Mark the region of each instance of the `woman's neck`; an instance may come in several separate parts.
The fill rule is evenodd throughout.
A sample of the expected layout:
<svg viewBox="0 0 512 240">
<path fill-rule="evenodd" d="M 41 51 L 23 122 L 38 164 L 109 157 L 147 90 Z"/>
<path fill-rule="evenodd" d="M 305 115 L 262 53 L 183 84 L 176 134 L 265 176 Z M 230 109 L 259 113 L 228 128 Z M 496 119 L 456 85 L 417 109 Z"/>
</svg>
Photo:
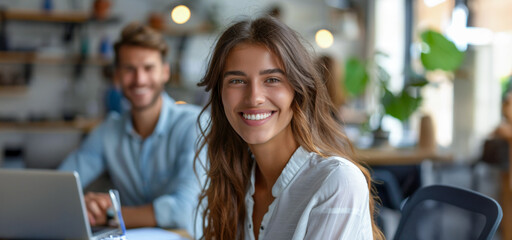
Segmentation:
<svg viewBox="0 0 512 240">
<path fill-rule="evenodd" d="M 256 171 L 256 184 L 269 190 L 271 189 L 279 177 L 282 171 L 295 151 L 299 146 L 295 140 L 290 126 L 288 126 L 271 140 L 264 144 L 251 145 L 249 146 L 254 156 L 257 166 Z"/>
</svg>

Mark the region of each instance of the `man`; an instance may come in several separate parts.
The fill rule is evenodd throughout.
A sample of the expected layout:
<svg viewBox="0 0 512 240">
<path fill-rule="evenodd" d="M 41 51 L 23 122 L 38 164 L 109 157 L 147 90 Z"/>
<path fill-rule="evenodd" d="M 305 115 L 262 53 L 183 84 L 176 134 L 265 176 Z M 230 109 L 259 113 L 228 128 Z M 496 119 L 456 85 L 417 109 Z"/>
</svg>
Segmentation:
<svg viewBox="0 0 512 240">
<path fill-rule="evenodd" d="M 109 173 L 113 184 L 119 190 L 122 205 L 122 213 L 127 227 L 148 227 L 157 226 L 167 228 L 179 228 L 191 231 L 198 197 L 201 187 L 193 168 L 198 130 L 196 122 L 200 109 L 195 106 L 183 104 L 178 105 L 163 90 L 164 84 L 169 80 L 170 68 L 164 61 L 168 47 L 161 35 L 148 27 L 133 22 L 124 28 L 118 42 L 114 45 L 115 53 L 115 68 L 114 79 L 121 87 L 124 96 L 131 104 L 131 109 L 122 115 L 113 113 L 87 137 L 82 146 L 65 159 L 59 168 L 61 170 L 78 172 L 83 185 L 87 185 L 105 171 Z M 106 212 L 111 205 L 109 197 L 106 193 L 89 193 L 84 196 L 91 225 L 104 225 L 107 219 Z"/>
</svg>

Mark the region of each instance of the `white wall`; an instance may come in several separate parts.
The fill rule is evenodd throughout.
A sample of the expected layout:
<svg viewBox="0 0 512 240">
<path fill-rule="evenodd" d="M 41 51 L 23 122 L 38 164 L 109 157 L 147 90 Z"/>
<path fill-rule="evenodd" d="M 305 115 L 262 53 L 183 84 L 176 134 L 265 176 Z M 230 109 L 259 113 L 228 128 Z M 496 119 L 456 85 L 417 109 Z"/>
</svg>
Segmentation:
<svg viewBox="0 0 512 240">
<path fill-rule="evenodd" d="M 465 62 L 460 72 L 456 76 L 454 83 L 454 100 L 453 125 L 454 133 L 452 149 L 457 160 L 462 161 L 470 161 L 474 160 L 479 156 L 481 148 L 485 138 L 491 134 L 500 121 L 500 105 L 501 107 L 500 86 L 499 82 L 493 75 L 493 45 L 487 45 L 485 46 L 474 46 L 467 49 Z"/>
</svg>

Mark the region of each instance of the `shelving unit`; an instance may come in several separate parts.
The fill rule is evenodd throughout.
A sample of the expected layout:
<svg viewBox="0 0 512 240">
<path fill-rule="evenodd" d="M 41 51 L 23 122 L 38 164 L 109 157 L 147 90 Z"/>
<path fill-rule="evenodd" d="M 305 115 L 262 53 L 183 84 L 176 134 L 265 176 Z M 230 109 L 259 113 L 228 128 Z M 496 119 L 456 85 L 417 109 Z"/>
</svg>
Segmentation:
<svg viewBox="0 0 512 240">
<path fill-rule="evenodd" d="M 101 119 L 75 119 L 77 120 L 70 121 L 54 120 L 31 122 L 10 122 L 0 121 L 0 131 L 4 130 L 8 130 L 31 131 L 45 129 L 70 128 L 79 129 L 85 133 L 90 131 L 101 122 Z"/>
<path fill-rule="evenodd" d="M 62 11 L 51 11 L 47 12 L 43 11 L 27 10 L 4 10 L 4 16 L 6 20 L 31 21 L 47 22 L 66 23 L 84 23 L 92 18 L 89 13 L 76 11 L 70 11 L 66 12 Z"/>
<path fill-rule="evenodd" d="M 10 85 L 8 86 L 0 86 L 0 95 L 4 96 L 9 95 L 16 95 L 20 94 L 25 93 L 28 91 L 28 87 L 24 85 Z"/>
<path fill-rule="evenodd" d="M 91 23 L 99 23 L 103 24 L 112 23 L 119 21 L 116 17 L 111 17 L 107 19 L 95 19 L 91 13 L 80 11 L 56 11 L 24 10 L 8 9 L 6 10 L 0 11 L 0 21 L 24 21 L 59 24 L 71 24 L 75 26 Z M 0 51 L 0 63 L 19 64 L 43 64 L 72 65 L 76 64 L 95 65 L 103 65 L 109 63 L 99 57 L 95 57 L 82 60 L 77 55 L 73 56 L 56 57 L 50 56 L 41 56 L 36 52 L 8 51 Z"/>
<path fill-rule="evenodd" d="M 65 42 L 73 41 L 79 29 L 88 24 L 108 24 L 117 22 L 118 18 L 114 17 L 110 17 L 106 19 L 96 19 L 91 12 L 77 11 L 54 11 L 32 10 L 6 9 L 0 10 L 0 24 L 4 26 L 11 22 L 24 22 L 28 25 L 39 24 L 49 24 L 60 25 L 65 29 L 63 38 Z M 9 49 L 8 46 L 4 46 L 7 50 L 0 51 L 0 64 L 6 64 L 23 65 L 24 70 L 25 82 L 29 82 L 32 70 L 34 65 L 48 65 L 71 66 L 75 68 L 74 73 L 79 75 L 83 66 L 103 66 L 111 62 L 98 56 L 92 57 L 85 57 L 77 53 L 68 52 L 63 55 L 54 55 L 41 52 L 35 51 L 17 51 Z M 0 92 L 13 94 L 18 93 L 22 93 L 26 91 L 27 86 L 22 86 L 1 85 Z M 0 33 L 4 34 L 1 39 L 7 39 L 8 34 L 5 30 Z"/>
<path fill-rule="evenodd" d="M 68 74 L 70 66 L 72 69 L 72 75 L 67 78 L 76 78 L 80 68 L 86 67 L 100 67 L 111 63 L 111 60 L 107 60 L 99 56 L 85 57 L 79 54 L 79 50 L 70 51 L 68 48 L 64 48 L 57 54 L 41 51 L 37 49 L 29 48 L 34 50 L 22 51 L 11 49 L 8 46 L 4 46 L 4 50 L 0 52 L 0 63 L 5 69 L 9 70 L 7 76 L 12 77 L 10 71 L 20 69 L 25 80 L 23 84 L 14 85 L 13 81 L 0 85 L 0 96 L 12 101 L 11 97 L 27 97 L 35 91 L 40 91 L 30 86 L 30 76 L 34 70 L 36 65 L 47 65 L 63 67 L 62 72 Z M 51 25 L 56 26 L 64 30 L 63 43 L 63 47 L 71 46 L 79 40 L 78 37 L 82 27 L 93 26 L 118 23 L 119 18 L 115 17 L 110 17 L 106 19 L 95 19 L 91 12 L 77 11 L 52 11 L 5 9 L 0 11 L 0 23 L 4 28 L 2 32 L 4 39 L 8 39 L 9 33 L 15 33 L 15 29 L 10 29 L 5 26 L 15 22 L 17 27 L 33 27 Z M 6 119 L 0 121 L 0 131 L 26 132 L 43 131 L 53 131 L 56 129 L 77 129 L 85 133 L 89 132 L 92 129 L 100 122 L 100 119 L 86 119 L 79 117 L 67 122 L 56 115 L 55 119 L 41 119 L 41 121 L 30 120 Z M 46 33 L 51 36 L 53 32 Z M 24 49 L 22 45 L 20 49 Z"/>
<path fill-rule="evenodd" d="M 5 19 L 5 21 L 29 21 L 36 22 L 59 23 L 71 23 L 75 24 L 98 23 L 113 23 L 118 21 L 119 19 L 114 16 L 104 19 L 96 19 L 92 14 L 88 12 L 78 11 L 52 11 L 30 10 L 24 10 L 8 9 L 6 10 L 0 10 L 0 16 L 3 16 L 0 20 Z"/>
<path fill-rule="evenodd" d="M 59 57 L 53 56 L 40 56 L 37 52 L 5 51 L 0 51 L 0 64 L 38 64 L 61 65 L 73 65 L 78 64 L 102 66 L 111 62 L 100 57 L 91 57 L 84 60 L 81 60 L 79 55 L 71 56 L 65 56 Z"/>
<path fill-rule="evenodd" d="M 0 51 L 0 63 L 9 63 L 18 64 L 29 63 L 33 61 L 35 57 L 35 53 L 33 52 L 25 52 L 5 51 Z"/>
</svg>

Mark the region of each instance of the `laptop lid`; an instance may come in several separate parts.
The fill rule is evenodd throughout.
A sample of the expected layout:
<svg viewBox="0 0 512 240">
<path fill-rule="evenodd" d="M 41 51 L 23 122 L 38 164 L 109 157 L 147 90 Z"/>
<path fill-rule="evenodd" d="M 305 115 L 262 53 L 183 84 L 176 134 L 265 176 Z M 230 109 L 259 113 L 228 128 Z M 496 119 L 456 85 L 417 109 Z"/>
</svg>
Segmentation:
<svg viewBox="0 0 512 240">
<path fill-rule="evenodd" d="M 88 221 L 82 190 L 77 172 L 61 172 L 50 170 L 12 170 L 0 169 L 0 238 L 35 238 L 58 239 L 97 239 L 91 232 L 91 228 Z M 102 231 L 102 235 L 108 234 Z"/>
</svg>

